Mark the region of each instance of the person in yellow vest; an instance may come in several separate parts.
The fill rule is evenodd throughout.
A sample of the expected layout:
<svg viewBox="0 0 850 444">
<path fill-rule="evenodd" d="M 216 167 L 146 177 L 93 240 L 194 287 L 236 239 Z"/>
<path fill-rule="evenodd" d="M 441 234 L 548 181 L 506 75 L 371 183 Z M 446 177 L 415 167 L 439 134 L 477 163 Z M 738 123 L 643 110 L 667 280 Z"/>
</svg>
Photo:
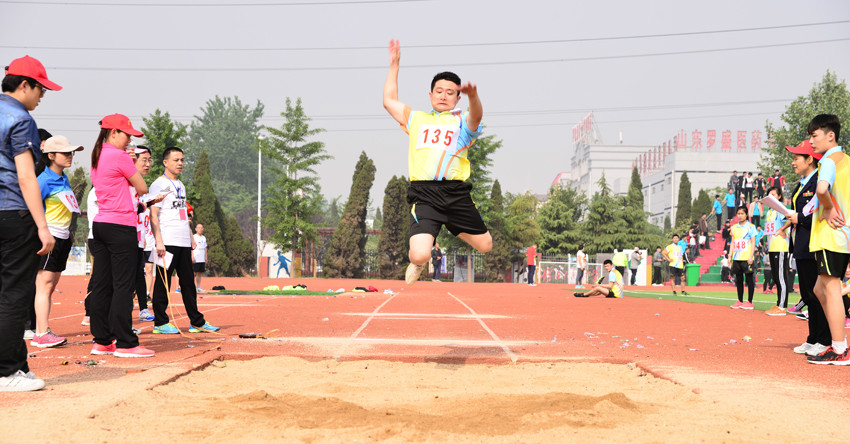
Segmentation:
<svg viewBox="0 0 850 444">
<path fill-rule="evenodd" d="M 764 233 L 767 238 L 767 248 L 772 277 L 777 289 L 777 304 L 765 312 L 770 316 L 786 316 L 790 281 L 789 266 L 790 257 L 789 250 L 789 240 L 785 230 L 782 230 L 786 220 L 784 215 L 773 209 L 769 209 L 766 214 L 764 222 Z M 777 187 L 772 187 L 768 189 L 767 195 L 772 196 L 780 202 L 784 201 L 781 189 Z"/>
<path fill-rule="evenodd" d="M 583 293 L 579 292 L 574 293 L 574 297 L 588 297 L 600 295 L 609 298 L 623 298 L 623 288 L 624 284 L 622 275 L 614 266 L 613 262 L 610 260 L 605 260 L 603 263 L 603 267 L 608 274 L 608 283 L 596 285 L 596 286 L 587 292 Z"/>
<path fill-rule="evenodd" d="M 730 307 L 734 309 L 745 309 L 752 310 L 754 307 L 752 303 L 754 294 L 754 265 L 755 243 L 757 232 L 753 224 L 748 221 L 748 212 L 747 205 L 738 207 L 736 214 L 738 222 L 731 227 L 731 240 L 732 272 L 735 277 L 738 301 Z M 748 300 L 744 303 L 743 296 L 745 281 L 748 289 Z"/>
<path fill-rule="evenodd" d="M 392 40 L 389 46 L 390 66 L 383 90 L 383 106 L 409 136 L 408 162 L 410 183 L 407 202 L 411 204 L 409 250 L 410 264 L 407 269 L 405 279 L 408 285 L 414 284 L 430 259 L 431 249 L 443 225 L 454 235 L 459 237 L 480 252 L 489 252 L 492 248 L 492 238 L 470 194 L 472 184 L 465 181 L 470 177 L 469 149 L 480 136 L 482 130 L 483 107 L 478 95 L 477 86 L 468 82 L 464 84 L 456 74 L 449 72 L 438 73 L 432 80 L 429 94 L 432 110 L 428 112 L 414 111 L 398 99 L 398 75 L 401 49 L 398 40 Z M 457 109 L 461 94 L 465 94 L 469 103 L 467 113 Z"/>
<path fill-rule="evenodd" d="M 613 265 L 617 271 L 619 271 L 621 275 L 625 274 L 626 266 L 628 261 L 627 256 L 623 250 L 619 250 L 615 249 L 612 258 L 611 258 Z"/>
<path fill-rule="evenodd" d="M 850 261 L 850 231 L 846 214 L 850 209 L 850 159 L 842 150 L 838 143 L 841 124 L 837 116 L 829 114 L 821 114 L 814 117 L 806 127 L 814 153 L 823 154 L 818 167 L 818 182 L 816 191 L 818 206 L 811 232 L 809 248 L 815 255 L 818 268 L 818 277 L 814 291 L 824 310 L 832 338 L 832 345 L 821 353 L 807 358 L 810 363 L 819 364 L 850 365 L 844 325 L 845 316 L 841 293 L 841 279 Z"/>
<path fill-rule="evenodd" d="M 680 239 L 678 234 L 672 234 L 672 243 L 662 250 L 661 255 L 668 261 L 670 270 L 672 277 L 672 288 L 674 296 L 678 296 L 676 289 L 678 286 L 683 295 L 688 295 L 682 283 L 682 277 L 684 270 L 684 252 L 679 243 Z"/>
</svg>

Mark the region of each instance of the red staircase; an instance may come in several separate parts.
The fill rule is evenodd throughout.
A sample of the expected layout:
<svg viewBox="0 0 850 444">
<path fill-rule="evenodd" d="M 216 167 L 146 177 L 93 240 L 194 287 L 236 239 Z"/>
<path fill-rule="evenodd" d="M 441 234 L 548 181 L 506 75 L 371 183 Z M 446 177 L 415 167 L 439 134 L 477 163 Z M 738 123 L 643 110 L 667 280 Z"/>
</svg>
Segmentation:
<svg viewBox="0 0 850 444">
<path fill-rule="evenodd" d="M 710 242 L 710 249 L 700 249 L 701 256 L 697 257 L 695 263 L 700 264 L 700 273 L 701 275 L 709 271 L 708 267 L 717 264 L 717 260 L 723 253 L 724 242 L 719 232 L 715 233 L 715 240 Z"/>
</svg>

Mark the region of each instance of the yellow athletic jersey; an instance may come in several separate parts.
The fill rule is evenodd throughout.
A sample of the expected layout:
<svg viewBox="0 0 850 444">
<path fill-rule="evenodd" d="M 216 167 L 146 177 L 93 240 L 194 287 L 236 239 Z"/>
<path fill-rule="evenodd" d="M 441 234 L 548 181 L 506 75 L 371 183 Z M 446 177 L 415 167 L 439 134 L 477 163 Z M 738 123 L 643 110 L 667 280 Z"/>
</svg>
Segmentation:
<svg viewBox="0 0 850 444">
<path fill-rule="evenodd" d="M 684 268 L 683 259 L 683 253 L 681 247 L 677 244 L 674 243 L 667 246 L 664 251 L 666 251 L 670 267 L 677 268 L 681 269 Z"/>
<path fill-rule="evenodd" d="M 612 268 L 608 278 L 612 286 L 611 291 L 616 298 L 622 298 L 623 294 L 623 278 L 620 272 L 616 268 Z"/>
<path fill-rule="evenodd" d="M 747 221 L 743 225 L 736 223 L 731 228 L 732 243 L 731 243 L 732 261 L 747 261 L 753 258 L 754 250 L 750 240 L 755 238 L 757 234 L 756 230 L 753 224 Z"/>
<path fill-rule="evenodd" d="M 429 112 L 413 111 L 408 107 L 404 108 L 404 119 L 407 125 L 402 125 L 409 136 L 409 176 L 411 181 L 456 180 L 465 181 L 470 176 L 470 166 L 467 158 L 469 149 L 480 135 L 482 126 L 472 131 L 467 126 L 466 118 L 468 114 L 456 109 L 439 113 L 433 110 Z"/>
<path fill-rule="evenodd" d="M 768 252 L 789 252 L 789 239 L 780 237 L 777 233 L 785 222 L 785 217 L 777 211 L 771 209 L 767 212 L 765 220 L 764 233 L 767 237 Z"/>
<path fill-rule="evenodd" d="M 841 147 L 834 147 L 825 153 L 818 166 L 818 182 L 826 181 L 830 184 L 829 196 L 835 209 L 845 219 L 845 225 L 837 229 L 831 228 L 823 218 L 823 206 L 819 204 L 817 212 L 813 219 L 809 247 L 812 252 L 826 250 L 838 253 L 850 254 L 850 230 L 847 211 L 850 210 L 850 158 L 841 151 Z"/>
</svg>

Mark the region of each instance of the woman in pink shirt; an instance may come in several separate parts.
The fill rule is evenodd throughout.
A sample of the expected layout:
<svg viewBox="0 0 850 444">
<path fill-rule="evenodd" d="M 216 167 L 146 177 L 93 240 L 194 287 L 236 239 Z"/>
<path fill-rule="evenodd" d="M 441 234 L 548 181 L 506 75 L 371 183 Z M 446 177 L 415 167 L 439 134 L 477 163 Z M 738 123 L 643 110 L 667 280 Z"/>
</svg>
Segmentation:
<svg viewBox="0 0 850 444">
<path fill-rule="evenodd" d="M 139 194 L 147 194 L 147 186 L 134 164 L 132 150 L 127 151 L 131 136 L 140 137 L 145 135 L 134 128 L 125 115 L 113 114 L 102 119 L 100 133 L 93 149 L 91 163 L 91 177 L 93 186 L 96 190 L 99 210 L 93 221 L 93 238 L 90 243 L 92 254 L 98 266 L 94 268 L 90 298 L 91 333 L 95 337 L 91 355 L 112 354 L 117 357 L 154 357 L 153 351 L 139 345 L 138 336 L 132 331 L 133 286 L 137 264 L 137 207 L 133 202 L 129 187 L 133 186 Z"/>
</svg>

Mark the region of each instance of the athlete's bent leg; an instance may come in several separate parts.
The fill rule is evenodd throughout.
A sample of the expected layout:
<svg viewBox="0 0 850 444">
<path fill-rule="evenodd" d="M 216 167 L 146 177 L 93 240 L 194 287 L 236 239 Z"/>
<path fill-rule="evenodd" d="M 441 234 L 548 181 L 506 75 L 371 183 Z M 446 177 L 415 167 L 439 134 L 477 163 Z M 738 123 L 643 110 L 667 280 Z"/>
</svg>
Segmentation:
<svg viewBox="0 0 850 444">
<path fill-rule="evenodd" d="M 410 237 L 409 242 L 409 259 L 412 264 L 419 265 L 425 265 L 431 258 L 431 252 L 435 238 L 431 234 L 423 233 L 419 233 Z"/>
<path fill-rule="evenodd" d="M 486 253 L 492 250 L 492 238 L 489 231 L 483 234 L 474 235 L 467 233 L 461 233 L 457 236 L 466 242 L 478 251 L 484 253 Z M 430 253 L 430 245 L 429 247 L 429 255 Z"/>
</svg>

